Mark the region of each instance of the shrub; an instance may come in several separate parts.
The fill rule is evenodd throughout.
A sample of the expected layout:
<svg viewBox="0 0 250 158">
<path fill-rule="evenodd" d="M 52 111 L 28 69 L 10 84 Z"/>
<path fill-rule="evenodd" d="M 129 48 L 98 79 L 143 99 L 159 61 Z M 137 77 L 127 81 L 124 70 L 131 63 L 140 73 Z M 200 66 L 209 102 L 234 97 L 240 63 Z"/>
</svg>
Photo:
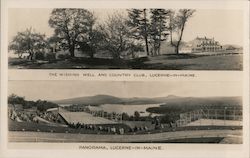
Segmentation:
<svg viewBox="0 0 250 158">
<path fill-rule="evenodd" d="M 53 53 L 47 53 L 46 55 L 46 59 L 50 61 L 51 60 L 55 60 L 56 58 L 55 54 Z"/>
<path fill-rule="evenodd" d="M 37 52 L 35 56 L 37 60 L 44 60 L 45 58 L 45 57 L 44 53 L 40 52 Z"/>
<path fill-rule="evenodd" d="M 65 59 L 69 59 L 70 57 L 70 55 L 68 54 L 60 54 L 59 53 L 58 58 L 64 60 Z"/>
</svg>

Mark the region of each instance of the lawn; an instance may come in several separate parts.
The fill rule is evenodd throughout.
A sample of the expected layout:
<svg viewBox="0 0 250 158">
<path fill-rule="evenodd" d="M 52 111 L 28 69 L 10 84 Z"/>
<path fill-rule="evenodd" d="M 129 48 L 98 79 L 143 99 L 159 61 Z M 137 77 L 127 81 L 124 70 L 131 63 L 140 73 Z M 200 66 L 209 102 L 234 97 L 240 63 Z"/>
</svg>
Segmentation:
<svg viewBox="0 0 250 158">
<path fill-rule="evenodd" d="M 129 60 L 117 59 L 106 59 L 96 58 L 92 59 L 84 57 L 79 57 L 71 59 L 63 60 L 58 60 L 43 62 L 45 61 L 29 61 L 26 59 L 9 58 L 9 68 L 14 69 L 135 69 L 158 70 L 242 70 L 243 66 L 243 54 L 227 54 L 211 55 L 189 54 L 181 54 L 179 55 L 171 54 L 162 55 L 153 57 L 145 57 L 134 59 Z"/>
<path fill-rule="evenodd" d="M 221 130 L 208 130 L 176 131 L 159 133 L 143 134 L 120 135 L 112 134 L 113 135 L 107 134 L 91 134 L 69 133 L 61 133 L 39 132 L 30 132 L 10 131 L 8 134 L 10 142 L 76 142 L 95 142 L 99 143 L 103 142 L 110 143 L 153 143 L 151 142 L 158 143 L 216 143 L 220 142 L 222 138 L 234 136 L 239 137 L 239 140 L 231 142 L 231 138 L 222 143 L 228 143 L 242 144 L 242 130 L 231 130 L 223 129 Z"/>
<path fill-rule="evenodd" d="M 52 126 L 45 124 L 39 124 L 31 122 L 17 122 L 10 120 L 9 119 L 8 124 L 9 131 L 24 131 L 45 132 L 52 133 L 50 132 L 57 133 L 74 133 L 93 134 L 98 134 L 96 133 L 105 134 L 112 134 L 105 131 L 99 131 L 81 128 L 77 129 L 66 127 Z M 171 132 L 172 131 L 182 131 L 201 130 L 242 130 L 242 126 L 236 125 L 238 126 L 216 126 L 212 125 L 202 126 L 197 125 L 199 126 L 189 126 L 173 128 L 167 128 L 154 130 L 150 130 L 150 134 L 151 133 Z M 122 127 L 127 130 L 128 126 L 129 125 L 121 124 L 102 124 L 100 125 L 104 127 L 109 126 L 118 127 L 116 128 Z M 137 131 L 135 133 L 140 134 L 145 134 L 149 132 L 149 131 Z M 126 132 L 126 134 L 135 134 L 133 133 L 135 132 Z M 138 124 L 138 122 L 134 122 L 134 124 Z M 133 122 L 129 123 L 133 125 Z"/>
<path fill-rule="evenodd" d="M 96 133 L 103 134 L 113 134 L 106 131 L 94 130 L 90 129 L 78 128 L 77 129 L 68 127 L 54 126 L 48 125 L 48 124 L 29 122 L 16 122 L 9 119 L 8 121 L 8 125 L 9 131 L 29 131 L 38 132 L 57 133 L 73 133 L 92 134 L 98 134 Z M 127 125 L 121 124 L 101 124 L 102 127 L 107 127 L 124 128 L 127 132 L 129 127 Z"/>
<path fill-rule="evenodd" d="M 14 142 L 19 142 L 17 141 L 26 142 L 38 141 L 41 142 L 96 142 L 122 142 L 153 143 L 151 142 L 160 143 L 172 143 L 170 142 L 181 143 L 189 142 L 196 143 L 214 143 L 220 142 L 215 140 L 222 138 L 229 134 L 234 135 L 236 134 L 240 136 L 242 135 L 242 126 L 190 126 L 184 127 L 170 128 L 155 130 L 147 131 L 127 132 L 123 135 L 108 133 L 109 132 L 100 131 L 85 129 L 74 129 L 67 127 L 62 127 L 50 126 L 43 124 L 38 124 L 30 122 L 16 122 L 9 120 L 9 141 Z M 231 143 L 230 139 L 223 143 Z M 122 124 L 114 124 L 120 126 L 126 127 Z M 200 137 L 205 139 L 195 139 Z M 193 139 L 186 139 L 191 137 Z"/>
<path fill-rule="evenodd" d="M 167 140 L 158 141 L 144 142 L 142 143 L 219 143 L 225 138 L 221 137 L 210 137 L 206 138 L 185 138 L 181 139 Z M 234 144 L 238 144 L 240 143 L 236 143 Z M 139 141 L 138 143 L 140 143 Z"/>
</svg>

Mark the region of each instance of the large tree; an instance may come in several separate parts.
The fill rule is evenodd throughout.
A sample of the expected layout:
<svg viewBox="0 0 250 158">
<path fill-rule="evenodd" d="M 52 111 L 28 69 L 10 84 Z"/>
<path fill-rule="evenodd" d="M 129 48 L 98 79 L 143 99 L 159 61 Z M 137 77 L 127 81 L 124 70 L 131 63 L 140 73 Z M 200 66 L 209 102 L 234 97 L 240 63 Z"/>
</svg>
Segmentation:
<svg viewBox="0 0 250 158">
<path fill-rule="evenodd" d="M 101 49 L 105 40 L 105 34 L 104 34 L 102 29 L 103 29 L 101 25 L 96 25 L 96 22 L 97 18 L 93 15 L 95 14 L 90 14 L 90 15 L 88 18 L 88 22 L 87 27 L 88 25 L 88 31 L 84 34 L 81 36 L 81 40 L 78 42 L 80 47 L 83 52 L 87 52 L 90 57 L 90 58 L 94 58 L 94 56 L 97 52 L 97 51 Z"/>
<path fill-rule="evenodd" d="M 160 55 L 161 42 L 167 39 L 167 34 L 168 36 L 167 29 L 167 19 L 170 13 L 170 10 L 162 9 L 151 9 L 151 13 L 150 20 L 151 18 L 150 36 L 150 40 L 152 52 L 151 56 L 152 55 Z"/>
<path fill-rule="evenodd" d="M 98 30 L 94 28 L 95 23 L 96 19 L 94 16 L 94 14 L 90 14 L 90 16 L 88 16 L 88 22 L 87 27 L 88 25 L 87 38 L 87 42 L 86 42 L 88 45 L 90 49 L 90 57 L 93 58 L 95 53 L 96 53 L 97 44 L 100 36 L 101 39 L 101 34 L 99 34 Z"/>
<path fill-rule="evenodd" d="M 59 37 L 62 41 L 61 43 L 64 44 L 64 47 L 69 50 L 71 57 L 75 56 L 74 52 L 77 45 L 82 36 L 88 32 L 91 28 L 93 26 L 94 20 L 92 20 L 93 14 L 89 11 L 85 9 L 67 9 L 64 8 L 60 9 L 53 9 L 53 10 L 50 16 L 49 23 L 50 26 L 55 29 L 55 36 Z"/>
<path fill-rule="evenodd" d="M 19 58 L 22 58 L 22 54 L 27 53 L 29 54 L 28 59 L 33 60 L 34 55 L 39 52 L 42 52 L 46 46 L 45 35 L 38 33 L 37 33 L 30 28 L 22 32 L 18 32 L 16 36 L 15 35 L 9 46 L 9 49 L 14 51 L 14 53 L 18 54 Z"/>
<path fill-rule="evenodd" d="M 148 38 L 149 22 L 147 15 L 147 9 L 129 9 L 128 12 L 128 25 L 130 28 L 130 32 L 133 38 L 137 39 L 138 40 L 144 40 L 147 54 L 148 56 L 149 54 Z"/>
<path fill-rule="evenodd" d="M 136 43 L 133 41 L 135 40 L 130 38 L 129 29 L 128 25 L 127 24 L 127 20 L 122 14 L 118 13 L 115 13 L 110 16 L 109 16 L 107 21 L 106 21 L 105 25 L 102 26 L 103 29 L 102 29 L 105 35 L 105 49 L 111 52 L 113 58 L 117 59 L 121 58 L 123 52 L 129 52 L 132 50 L 139 50 L 140 46 L 141 47 L 140 43 Z"/>
<path fill-rule="evenodd" d="M 181 43 L 184 30 L 185 27 L 187 22 L 193 15 L 195 11 L 196 10 L 190 9 L 180 9 L 176 14 L 173 12 L 171 12 L 170 17 L 170 22 L 169 29 L 170 31 L 171 45 L 175 47 L 175 50 L 176 54 L 179 54 L 179 48 Z M 174 36 L 173 33 L 176 33 L 176 40 L 173 39 Z"/>
</svg>

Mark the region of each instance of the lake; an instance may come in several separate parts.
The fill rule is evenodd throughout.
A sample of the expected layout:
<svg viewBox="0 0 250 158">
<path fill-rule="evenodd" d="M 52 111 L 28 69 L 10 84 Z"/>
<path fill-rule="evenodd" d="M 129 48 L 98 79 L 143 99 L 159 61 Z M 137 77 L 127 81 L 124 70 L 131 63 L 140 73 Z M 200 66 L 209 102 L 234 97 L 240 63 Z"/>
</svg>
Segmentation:
<svg viewBox="0 0 250 158">
<path fill-rule="evenodd" d="M 146 111 L 147 108 L 152 107 L 158 107 L 164 103 L 159 103 L 161 104 L 145 104 L 133 105 L 115 104 L 103 104 L 99 106 L 88 106 L 88 108 L 92 111 L 102 111 L 102 110 L 106 112 L 111 113 L 113 112 L 122 114 L 124 112 L 131 116 L 133 116 L 135 111 L 138 111 L 140 114 L 140 116 L 148 116 L 150 113 Z M 73 104 L 60 104 L 61 107 L 69 106 Z M 152 114 L 152 116 L 157 116 L 160 114 Z"/>
<path fill-rule="evenodd" d="M 134 112 L 137 111 L 140 113 L 140 116 L 147 116 L 151 113 L 149 113 L 145 110 L 150 107 L 158 107 L 162 104 L 148 104 L 136 105 L 132 105 L 116 104 L 105 104 L 101 105 L 99 107 L 95 107 L 95 108 L 99 108 L 99 109 L 110 113 L 114 112 L 118 113 L 122 113 L 124 112 L 131 116 L 132 115 L 134 115 Z"/>
</svg>

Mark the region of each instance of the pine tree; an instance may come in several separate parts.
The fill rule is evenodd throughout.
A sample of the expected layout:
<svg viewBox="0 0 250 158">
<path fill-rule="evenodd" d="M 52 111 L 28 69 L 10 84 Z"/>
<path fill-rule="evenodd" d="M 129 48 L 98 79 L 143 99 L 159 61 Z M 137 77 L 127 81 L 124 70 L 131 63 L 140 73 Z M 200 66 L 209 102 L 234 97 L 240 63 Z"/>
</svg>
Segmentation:
<svg viewBox="0 0 250 158">
<path fill-rule="evenodd" d="M 148 36 L 148 30 L 149 24 L 147 14 L 147 10 L 145 9 L 131 9 L 129 10 L 128 11 L 128 25 L 130 28 L 130 32 L 132 37 L 137 40 L 144 40 L 146 49 L 147 55 L 149 55 Z"/>
<path fill-rule="evenodd" d="M 167 31 L 168 31 L 167 25 L 167 21 L 170 11 L 171 10 L 161 9 L 152 9 L 150 10 L 151 14 L 150 19 L 151 19 L 150 28 L 150 42 L 152 49 L 152 54 L 150 55 L 160 55 L 161 42 L 167 39 L 167 35 L 168 35 Z"/>
</svg>

